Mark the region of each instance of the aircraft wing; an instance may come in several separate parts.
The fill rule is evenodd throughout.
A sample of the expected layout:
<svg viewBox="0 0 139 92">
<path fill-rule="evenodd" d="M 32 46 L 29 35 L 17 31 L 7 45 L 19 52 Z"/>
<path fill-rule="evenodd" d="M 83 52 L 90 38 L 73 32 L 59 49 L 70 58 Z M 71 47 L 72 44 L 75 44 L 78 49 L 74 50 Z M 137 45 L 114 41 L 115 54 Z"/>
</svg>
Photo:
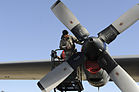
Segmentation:
<svg viewBox="0 0 139 92">
<path fill-rule="evenodd" d="M 51 71 L 52 63 L 50 60 L 39 60 L 37 61 L 30 61 L 14 62 L 0 62 L 0 79 L 3 80 L 3 79 L 8 80 L 38 80 L 42 78 L 44 76 L 50 71 Z M 138 82 L 139 82 L 139 55 L 132 55 L 134 56 L 128 55 L 130 56 L 113 56 L 113 57 L 117 62 L 120 65 L 130 74 L 133 78 L 134 79 Z M 86 80 L 84 76 L 84 71 L 83 74 L 83 79 Z"/>
<path fill-rule="evenodd" d="M 6 80 L 8 79 L 15 80 L 13 79 L 18 80 L 16 79 L 25 80 L 23 79 L 28 80 L 37 80 L 41 78 L 47 74 L 51 69 L 51 64 L 52 64 L 50 60 L 41 60 L 37 61 L 30 61 L 14 62 L 0 62 L 0 79 L 6 79 Z"/>
<path fill-rule="evenodd" d="M 112 57 L 117 61 L 117 63 L 125 69 L 128 73 L 135 81 L 139 82 L 139 55 L 129 55 L 125 56 L 116 56 Z"/>
</svg>

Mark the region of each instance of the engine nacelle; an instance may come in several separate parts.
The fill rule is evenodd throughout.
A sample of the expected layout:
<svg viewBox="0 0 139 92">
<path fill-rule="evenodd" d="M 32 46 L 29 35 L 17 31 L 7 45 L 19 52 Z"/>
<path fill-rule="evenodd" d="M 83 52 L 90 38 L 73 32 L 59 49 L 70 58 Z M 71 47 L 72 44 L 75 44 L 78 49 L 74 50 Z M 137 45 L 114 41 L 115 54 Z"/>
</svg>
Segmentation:
<svg viewBox="0 0 139 92">
<path fill-rule="evenodd" d="M 84 64 L 84 68 L 83 68 L 86 75 L 87 80 L 92 86 L 99 87 L 103 86 L 108 82 L 110 78 L 106 71 L 101 68 L 98 68 L 100 67 L 96 64 L 98 63 L 93 62 L 91 63 L 90 61 L 86 61 L 87 64 Z M 89 64 L 90 66 L 91 67 L 88 66 Z M 88 62 L 90 63 L 87 63 Z"/>
<path fill-rule="evenodd" d="M 99 39 L 100 38 L 94 37 L 89 37 L 84 43 L 83 47 L 82 48 L 82 52 L 84 52 L 86 56 L 87 59 L 85 60 L 87 60 L 84 65 L 84 71 L 86 75 L 88 82 L 92 85 L 96 87 L 100 87 L 104 85 L 108 82 L 110 78 L 106 71 L 104 70 L 100 67 L 99 66 L 98 61 L 97 63 L 98 58 L 101 54 L 102 51 L 106 50 L 106 44 Z"/>
</svg>

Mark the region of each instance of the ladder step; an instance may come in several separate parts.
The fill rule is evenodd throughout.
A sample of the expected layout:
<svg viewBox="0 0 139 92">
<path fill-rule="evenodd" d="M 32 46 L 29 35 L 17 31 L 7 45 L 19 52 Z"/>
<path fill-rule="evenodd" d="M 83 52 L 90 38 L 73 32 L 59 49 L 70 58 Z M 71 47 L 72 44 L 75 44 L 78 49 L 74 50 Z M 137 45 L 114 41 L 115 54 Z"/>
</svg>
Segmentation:
<svg viewBox="0 0 139 92">
<path fill-rule="evenodd" d="M 78 92 L 83 90 L 83 88 L 82 83 L 78 80 L 74 80 L 76 81 L 65 81 L 58 86 L 57 87 L 58 90 L 63 91 L 78 91 Z"/>
</svg>

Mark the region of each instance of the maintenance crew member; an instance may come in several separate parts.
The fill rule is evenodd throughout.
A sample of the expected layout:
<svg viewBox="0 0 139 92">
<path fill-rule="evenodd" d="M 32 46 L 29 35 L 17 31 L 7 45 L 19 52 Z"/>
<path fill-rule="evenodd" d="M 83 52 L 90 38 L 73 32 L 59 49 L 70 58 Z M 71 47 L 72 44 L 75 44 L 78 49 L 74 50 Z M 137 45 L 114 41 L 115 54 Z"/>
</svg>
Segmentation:
<svg viewBox="0 0 139 92">
<path fill-rule="evenodd" d="M 60 49 L 64 50 L 65 56 L 65 60 L 66 60 L 75 53 L 77 52 L 77 49 L 75 47 L 75 43 L 82 45 L 80 44 L 82 44 L 76 37 L 69 35 L 67 30 L 63 30 L 60 42 L 60 47 L 59 45 Z"/>
</svg>

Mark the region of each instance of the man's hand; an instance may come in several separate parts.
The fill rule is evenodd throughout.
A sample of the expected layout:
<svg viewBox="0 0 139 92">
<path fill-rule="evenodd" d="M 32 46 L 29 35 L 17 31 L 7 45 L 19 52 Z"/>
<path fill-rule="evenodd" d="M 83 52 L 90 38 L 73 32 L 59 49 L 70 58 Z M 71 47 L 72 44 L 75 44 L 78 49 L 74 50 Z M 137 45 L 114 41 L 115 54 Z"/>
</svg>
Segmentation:
<svg viewBox="0 0 139 92">
<path fill-rule="evenodd" d="M 67 48 L 66 46 L 67 50 L 71 49 L 71 46 L 67 46 Z"/>
</svg>

